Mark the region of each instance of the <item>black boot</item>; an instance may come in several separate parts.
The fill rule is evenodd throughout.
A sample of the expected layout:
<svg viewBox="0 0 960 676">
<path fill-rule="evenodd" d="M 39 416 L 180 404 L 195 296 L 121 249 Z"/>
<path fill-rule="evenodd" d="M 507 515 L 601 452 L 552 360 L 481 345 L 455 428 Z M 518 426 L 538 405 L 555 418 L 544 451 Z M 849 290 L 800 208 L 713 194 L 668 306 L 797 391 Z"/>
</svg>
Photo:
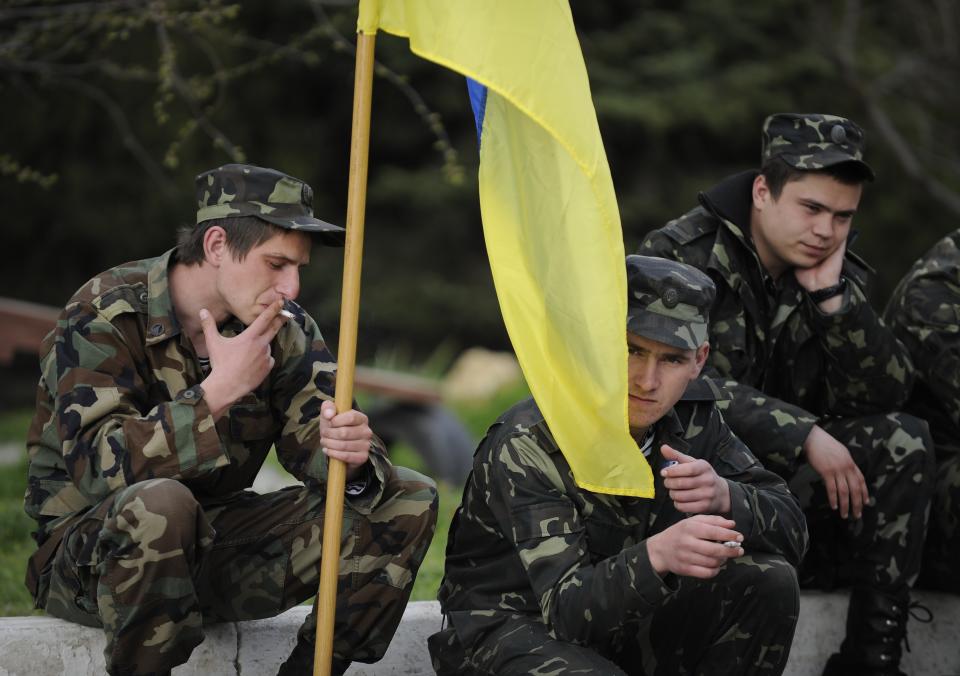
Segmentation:
<svg viewBox="0 0 960 676">
<path fill-rule="evenodd" d="M 299 637 L 297 642 L 289 657 L 279 668 L 276 676 L 312 676 L 313 672 L 315 648 L 314 644 Z M 331 676 L 341 676 L 350 665 L 349 661 L 333 657 L 331 667 Z"/>
<path fill-rule="evenodd" d="M 905 639 L 909 608 L 909 590 L 905 588 L 898 592 L 886 592 L 874 589 L 859 587 L 852 590 L 849 605 L 846 627 L 846 636 L 839 652 L 831 655 L 822 676 L 906 676 L 899 668 L 901 657 L 901 644 Z"/>
</svg>

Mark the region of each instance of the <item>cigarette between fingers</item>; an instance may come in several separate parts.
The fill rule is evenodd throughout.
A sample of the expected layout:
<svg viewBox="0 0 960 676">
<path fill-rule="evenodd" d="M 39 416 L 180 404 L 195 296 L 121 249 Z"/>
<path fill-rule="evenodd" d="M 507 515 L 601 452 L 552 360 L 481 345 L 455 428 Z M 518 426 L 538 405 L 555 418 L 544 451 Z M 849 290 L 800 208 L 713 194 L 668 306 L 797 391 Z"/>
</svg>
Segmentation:
<svg viewBox="0 0 960 676">
<path fill-rule="evenodd" d="M 281 309 L 279 313 L 281 315 L 291 320 L 295 318 L 295 315 L 290 311 L 286 309 Z"/>
<path fill-rule="evenodd" d="M 739 548 L 741 545 L 741 543 L 737 541 L 733 540 L 731 541 L 725 541 L 722 543 L 724 547 L 731 548 Z"/>
</svg>

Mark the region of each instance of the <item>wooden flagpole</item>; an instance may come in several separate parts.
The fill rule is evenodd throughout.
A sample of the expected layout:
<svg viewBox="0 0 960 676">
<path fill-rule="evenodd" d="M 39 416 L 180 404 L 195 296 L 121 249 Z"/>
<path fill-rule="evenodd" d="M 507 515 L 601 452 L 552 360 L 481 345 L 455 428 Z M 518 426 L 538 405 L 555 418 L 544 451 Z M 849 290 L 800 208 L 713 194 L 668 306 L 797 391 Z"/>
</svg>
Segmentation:
<svg viewBox="0 0 960 676">
<path fill-rule="evenodd" d="M 368 163 L 369 137 L 375 34 L 358 33 L 356 56 L 354 98 L 349 177 L 341 314 L 339 329 L 338 364 L 335 388 L 335 403 L 338 414 L 353 407 L 353 384 L 355 365 Z M 328 465 L 321 568 L 317 604 L 317 628 L 314 661 L 314 675 L 330 676 L 332 656 L 340 546 L 346 467 L 342 461 L 330 459 Z"/>
</svg>

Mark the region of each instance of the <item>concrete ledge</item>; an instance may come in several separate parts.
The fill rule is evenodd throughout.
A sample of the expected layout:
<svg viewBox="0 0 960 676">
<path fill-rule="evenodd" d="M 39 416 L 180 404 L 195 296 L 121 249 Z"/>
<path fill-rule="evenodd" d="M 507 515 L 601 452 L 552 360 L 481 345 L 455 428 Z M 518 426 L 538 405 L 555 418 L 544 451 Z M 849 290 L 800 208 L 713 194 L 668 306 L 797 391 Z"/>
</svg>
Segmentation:
<svg viewBox="0 0 960 676">
<path fill-rule="evenodd" d="M 98 676 L 104 673 L 102 631 L 46 617 L 0 618 L 0 676 Z M 274 674 L 293 646 L 296 632 L 309 608 L 299 606 L 275 618 L 258 621 L 212 625 L 206 629 L 207 638 L 194 652 L 190 662 L 174 670 L 175 676 L 268 676 Z M 912 652 L 906 653 L 902 668 L 912 676 L 960 674 L 960 596 L 918 592 L 914 598 L 933 612 L 934 620 L 931 624 L 909 623 L 909 638 Z M 801 596 L 801 616 L 785 676 L 819 676 L 829 654 L 837 649 L 844 633 L 847 594 L 804 592 Z M 428 676 L 432 674 L 425 639 L 440 628 L 439 605 L 435 602 L 409 603 L 399 630 L 383 660 L 374 665 L 354 664 L 348 672 L 348 676 Z"/>
<path fill-rule="evenodd" d="M 103 652 L 105 641 L 101 628 L 91 628 L 44 616 L 0 618 L 0 676 L 102 676 L 105 672 Z M 189 662 L 172 670 L 175 676 L 267 676 L 274 674 L 292 650 L 298 629 L 309 610 L 309 606 L 298 606 L 275 618 L 246 622 L 216 624 L 205 627 L 206 639 L 193 653 Z M 435 602 L 418 602 L 407 605 L 399 630 L 383 660 L 374 665 L 355 664 L 346 672 L 350 676 L 428 676 L 433 674 L 426 648 L 426 638 L 440 628 L 439 604 Z"/>
</svg>

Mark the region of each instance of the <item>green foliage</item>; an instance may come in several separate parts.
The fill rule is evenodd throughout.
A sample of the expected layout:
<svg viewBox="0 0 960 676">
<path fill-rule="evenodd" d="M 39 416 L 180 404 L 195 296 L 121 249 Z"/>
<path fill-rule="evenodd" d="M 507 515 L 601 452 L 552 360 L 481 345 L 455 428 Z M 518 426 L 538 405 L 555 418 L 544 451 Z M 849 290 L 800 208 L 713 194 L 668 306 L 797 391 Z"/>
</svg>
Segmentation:
<svg viewBox="0 0 960 676">
<path fill-rule="evenodd" d="M 488 400 L 473 402 L 457 402 L 451 405 L 456 414 L 473 436 L 479 441 L 485 434 L 487 429 L 497 418 L 501 414 L 514 404 L 530 396 L 530 391 L 525 381 L 521 379 L 517 382 L 501 389 Z"/>
<path fill-rule="evenodd" d="M 443 576 L 444 564 L 444 557 L 450 523 L 461 498 L 461 489 L 442 482 L 438 484 L 439 497 L 438 518 L 435 534 L 418 574 L 414 587 L 411 593 L 411 601 L 436 600 L 439 587 Z"/>
<path fill-rule="evenodd" d="M 5 543 L 0 549 L 0 616 L 32 614 L 33 603 L 24 584 L 26 561 L 35 548 L 30 533 L 33 529 L 33 521 L 24 513 L 22 504 L 26 473 L 26 459 L 11 465 L 0 465 L 0 542 Z M 8 430 L 14 429 L 21 421 L 21 416 L 0 415 L 0 438 L 13 442 L 13 438 L 5 436 Z M 20 444 L 25 437 L 25 432 L 20 432 Z"/>
<path fill-rule="evenodd" d="M 34 411 L 27 409 L 22 409 L 17 411 L 6 412 L 0 415 L 0 443 L 7 442 L 23 445 L 26 438 L 27 431 Z M 0 494 L 2 494 L 2 488 L 0 488 Z"/>
<path fill-rule="evenodd" d="M 7 616 L 18 616 L 34 614 L 42 613 L 33 609 L 33 602 L 24 583 L 27 559 L 35 548 L 33 540 L 20 540 L 9 541 L 0 551 L 0 617 Z"/>
</svg>

